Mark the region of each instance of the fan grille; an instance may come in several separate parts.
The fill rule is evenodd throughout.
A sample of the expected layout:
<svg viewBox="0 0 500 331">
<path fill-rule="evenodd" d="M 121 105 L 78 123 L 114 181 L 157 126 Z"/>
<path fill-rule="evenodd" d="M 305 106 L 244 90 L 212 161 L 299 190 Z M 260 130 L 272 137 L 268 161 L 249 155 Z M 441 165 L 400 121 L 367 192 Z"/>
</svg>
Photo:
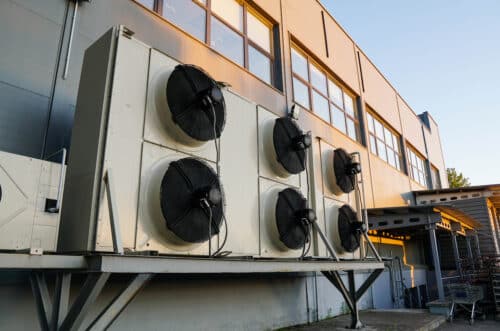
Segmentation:
<svg viewBox="0 0 500 331">
<path fill-rule="evenodd" d="M 193 158 L 185 158 L 171 162 L 161 182 L 160 199 L 161 210 L 168 229 L 184 241 L 191 243 L 199 243 L 209 240 L 209 231 L 213 235 L 219 233 L 220 226 L 222 221 L 223 211 L 223 200 L 208 202 L 211 210 L 211 215 L 206 206 L 203 205 L 201 201 L 207 193 L 213 192 L 215 190 L 222 192 L 220 183 L 218 178 L 212 169 L 202 162 Z M 209 223 L 211 220 L 211 232 L 209 229 Z"/>
<path fill-rule="evenodd" d="M 202 69 L 192 65 L 177 65 L 168 79 L 166 92 L 168 104 L 171 114 L 173 122 L 177 124 L 187 135 L 194 139 L 201 141 L 207 141 L 220 137 L 225 125 L 225 102 L 221 91 L 216 82 L 205 72 Z M 214 135 L 214 111 L 215 113 L 215 138 Z"/>
</svg>

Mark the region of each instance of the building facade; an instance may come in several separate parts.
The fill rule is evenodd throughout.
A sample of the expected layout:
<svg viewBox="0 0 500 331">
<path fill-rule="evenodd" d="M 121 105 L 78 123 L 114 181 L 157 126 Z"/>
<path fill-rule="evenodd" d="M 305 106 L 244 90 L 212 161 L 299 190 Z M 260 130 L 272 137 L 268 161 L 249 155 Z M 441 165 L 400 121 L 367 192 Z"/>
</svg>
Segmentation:
<svg viewBox="0 0 500 331">
<path fill-rule="evenodd" d="M 0 39 L 3 45 L 0 58 L 0 150 L 40 159 L 49 158 L 63 147 L 71 148 L 71 132 L 84 53 L 91 44 L 114 25 L 124 25 L 139 39 L 180 62 L 199 65 L 218 81 L 228 83 L 233 91 L 282 117 L 295 105 L 300 109 L 299 122 L 304 130 L 311 130 L 329 145 L 361 154 L 367 208 L 401 207 L 416 203 L 412 191 L 448 187 L 438 125 L 428 112 L 417 115 L 358 46 L 318 1 L 278 0 L 237 1 L 233 0 L 115 0 L 111 1 L 7 0 L 0 3 Z M 127 313 L 112 325 L 116 330 L 133 329 L 267 329 L 308 322 L 346 312 L 345 303 L 324 277 L 315 274 L 293 274 L 284 276 L 251 277 L 247 276 L 156 278 L 127 309 Z M 26 276 L 22 274 L 3 275 L 2 296 L 13 300 L 1 300 L 0 327 L 7 329 L 34 329 L 38 323 Z M 387 257 L 404 255 L 405 246 L 411 256 L 416 256 L 421 249 L 418 243 L 393 239 L 380 244 Z M 380 307 L 389 305 L 383 294 L 389 277 L 386 273 L 363 299 L 362 307 Z M 408 287 L 427 284 L 427 272 L 424 266 L 406 271 Z M 414 257 L 416 265 L 425 265 L 425 257 Z M 125 281 L 117 277 L 113 283 L 118 287 Z M 105 298 L 112 295 L 113 288 L 102 294 Z M 357 273 L 357 279 L 367 278 L 365 273 Z M 6 306 L 24 307 L 13 311 Z M 160 305 L 165 309 L 150 309 Z M 25 318 L 27 312 L 33 318 Z"/>
</svg>

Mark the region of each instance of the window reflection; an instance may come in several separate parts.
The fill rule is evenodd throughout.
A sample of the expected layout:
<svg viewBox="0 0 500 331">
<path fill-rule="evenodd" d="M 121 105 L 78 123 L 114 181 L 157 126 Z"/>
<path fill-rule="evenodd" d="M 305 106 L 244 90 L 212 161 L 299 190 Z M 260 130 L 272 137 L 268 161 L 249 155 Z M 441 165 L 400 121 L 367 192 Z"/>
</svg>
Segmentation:
<svg viewBox="0 0 500 331">
<path fill-rule="evenodd" d="M 228 57 L 235 62 L 243 66 L 244 61 L 243 42 L 243 38 L 238 34 L 233 31 L 228 27 L 216 18 L 212 18 L 212 24 L 211 29 L 212 33 L 211 46 L 216 50 Z"/>
<path fill-rule="evenodd" d="M 174 24 L 178 26 L 201 41 L 205 41 L 205 22 L 206 14 L 205 10 L 191 1 L 164 1 L 163 8 L 163 16 Z"/>
</svg>

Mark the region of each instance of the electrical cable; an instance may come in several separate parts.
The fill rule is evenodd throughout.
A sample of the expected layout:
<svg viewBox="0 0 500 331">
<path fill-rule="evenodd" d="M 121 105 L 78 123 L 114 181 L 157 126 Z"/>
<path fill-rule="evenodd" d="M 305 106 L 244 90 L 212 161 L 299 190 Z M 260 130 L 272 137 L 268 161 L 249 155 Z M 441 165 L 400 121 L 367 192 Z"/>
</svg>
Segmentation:
<svg viewBox="0 0 500 331">
<path fill-rule="evenodd" d="M 309 251 L 311 246 L 311 237 L 310 233 L 312 229 L 310 228 L 312 228 L 307 219 L 302 219 L 302 223 L 305 220 L 306 224 L 306 231 L 305 229 L 306 240 L 304 241 L 301 258 L 305 257 Z M 310 209 L 310 186 L 309 169 L 308 156 L 306 152 L 305 158 L 306 186 L 306 208 Z M 306 245 L 308 245 L 307 251 L 306 249 Z M 310 134 L 310 132 L 307 133 Z"/>
<path fill-rule="evenodd" d="M 217 134 L 216 119 L 216 115 L 215 108 L 212 101 L 208 96 L 207 101 L 210 107 L 212 114 L 212 118 L 214 139 L 214 143 L 216 151 L 216 174 L 220 182 L 220 135 L 218 138 Z M 226 231 L 225 230 L 224 238 L 222 242 L 216 251 L 212 255 L 210 250 L 211 246 L 211 219 L 209 225 L 209 257 L 223 257 L 228 255 L 232 253 L 231 251 L 222 251 L 223 247 L 227 244 L 228 232 L 227 220 L 225 216 L 224 208 L 222 208 L 222 217 Z"/>
</svg>

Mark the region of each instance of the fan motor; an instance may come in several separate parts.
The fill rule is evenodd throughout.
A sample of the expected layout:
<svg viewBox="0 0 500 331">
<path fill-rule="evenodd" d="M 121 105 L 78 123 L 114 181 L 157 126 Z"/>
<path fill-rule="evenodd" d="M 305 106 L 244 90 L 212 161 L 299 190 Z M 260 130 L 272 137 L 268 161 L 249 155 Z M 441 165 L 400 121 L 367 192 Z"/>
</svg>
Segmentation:
<svg viewBox="0 0 500 331">
<path fill-rule="evenodd" d="M 278 230 L 280 240 L 288 249 L 297 249 L 302 248 L 309 238 L 310 234 L 310 230 L 309 223 L 316 221 L 316 215 L 314 210 L 307 208 L 307 201 L 300 192 L 292 188 L 288 188 L 279 192 L 275 212 L 276 225 Z"/>
<path fill-rule="evenodd" d="M 219 233 L 223 215 L 223 193 L 219 179 L 214 171 L 202 161 L 192 158 L 185 158 L 171 162 L 161 182 L 160 195 L 160 201 L 161 211 L 166 223 L 167 228 L 183 241 L 190 243 L 199 243 L 207 241 L 209 237 Z"/>
<path fill-rule="evenodd" d="M 297 174 L 305 170 L 306 166 L 306 150 L 312 145 L 312 139 L 310 133 L 303 133 L 294 121 L 289 117 L 282 117 L 275 120 L 273 131 L 273 143 L 278 163 L 290 174 Z"/>
<path fill-rule="evenodd" d="M 217 83 L 204 71 L 200 68 L 192 65 L 177 65 L 170 76 L 167 83 L 166 94 L 172 120 L 183 132 L 193 139 L 204 142 L 220 137 L 225 125 L 226 116 L 225 109 L 225 101 L 221 90 Z"/>
</svg>

